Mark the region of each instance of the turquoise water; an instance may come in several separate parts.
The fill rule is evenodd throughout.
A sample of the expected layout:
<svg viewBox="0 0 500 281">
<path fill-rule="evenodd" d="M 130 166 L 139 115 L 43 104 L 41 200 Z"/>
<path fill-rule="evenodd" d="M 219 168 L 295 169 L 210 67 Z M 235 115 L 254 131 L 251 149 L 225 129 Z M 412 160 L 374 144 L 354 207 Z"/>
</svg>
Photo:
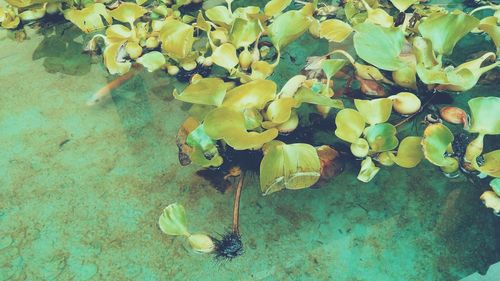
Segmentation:
<svg viewBox="0 0 500 281">
<path fill-rule="evenodd" d="M 189 223 L 195 231 L 217 234 L 226 231 L 231 221 L 232 192 L 221 194 L 205 180 L 196 175 L 196 166 L 181 167 L 178 162 L 175 138 L 179 125 L 187 117 L 186 106 L 172 98 L 171 91 L 178 84 L 163 73 L 140 72 L 112 93 L 112 100 L 88 108 L 86 101 L 110 80 L 99 58 L 93 59 L 81 52 L 85 39 L 70 25 L 57 25 L 38 32 L 28 28 L 28 38 L 21 43 L 14 40 L 15 35 L 4 31 L 0 33 L 0 273 L 0 280 L 368 280 L 457 280 L 476 271 L 485 272 L 489 265 L 500 260 L 500 226 L 498 218 L 482 205 L 479 196 L 487 187 L 487 182 L 463 176 L 453 179 L 445 178 L 437 168 L 424 161 L 415 169 L 384 167 L 372 182 L 364 185 L 356 179 L 359 162 L 348 162 L 344 172 L 319 189 L 280 192 L 264 197 L 260 195 L 257 175 L 252 175 L 246 181 L 241 201 L 240 227 L 246 254 L 230 262 L 215 262 L 211 256 L 194 254 L 184 240 L 164 235 L 157 226 L 158 217 L 165 206 L 176 201 L 186 206 Z M 309 37 L 303 37 L 288 48 L 273 79 L 280 85 L 299 71 L 307 55 L 324 53 L 328 46 L 310 44 Z M 464 108 L 467 100 L 475 96 L 500 96 L 494 74 L 472 91 L 448 99 Z M 474 41 L 470 38 L 458 46 L 459 58 L 472 51 Z M 403 129 L 404 134 L 422 128 L 420 116 Z M 488 137 L 489 147 L 499 147 L 499 138 Z M 318 142 L 331 142 L 329 134 L 316 135 Z"/>
</svg>

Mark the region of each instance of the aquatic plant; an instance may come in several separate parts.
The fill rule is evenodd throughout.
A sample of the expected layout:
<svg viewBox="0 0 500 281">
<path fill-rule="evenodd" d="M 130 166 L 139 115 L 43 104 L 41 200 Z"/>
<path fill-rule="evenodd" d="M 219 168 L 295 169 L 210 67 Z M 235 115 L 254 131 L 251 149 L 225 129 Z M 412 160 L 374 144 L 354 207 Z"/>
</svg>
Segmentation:
<svg viewBox="0 0 500 281">
<path fill-rule="evenodd" d="M 288 189 L 302 189 L 314 186 L 318 181 L 339 173 L 332 161 L 342 161 L 337 150 L 342 147 L 316 146 L 301 130 L 311 135 L 319 131 L 301 110 L 308 107 L 335 129 L 325 132 L 334 140 L 350 144 L 347 152 L 356 158 L 359 168 L 358 179 L 362 182 L 370 182 L 383 166 L 397 165 L 404 168 L 413 168 L 425 159 L 442 170 L 449 177 L 459 176 L 462 170 L 468 175 L 490 176 L 495 194 L 488 190 L 481 198 L 498 213 L 498 179 L 500 175 L 500 150 L 483 153 L 484 136 L 500 134 L 500 97 L 480 97 L 469 100 L 470 116 L 464 110 L 448 106 L 437 110 L 445 122 L 438 118 L 424 118 L 428 126 L 411 136 L 404 129 L 404 125 L 421 119 L 420 113 L 432 114 L 432 99 L 443 92 L 463 94 L 475 86 L 485 72 L 498 70 L 500 7 L 490 3 L 468 12 L 448 9 L 414 0 L 350 0 L 337 4 L 318 4 L 317 0 L 311 1 L 271 0 L 262 8 L 255 6 L 232 8 L 232 1 L 141 1 L 132 2 L 82 1 L 7 0 L 8 5 L 0 8 L 1 28 L 15 29 L 46 15 L 61 15 L 83 31 L 92 35 L 87 45 L 87 52 L 102 49 L 104 64 L 110 74 L 127 75 L 135 64 L 142 65 L 148 71 L 163 71 L 188 84 L 172 92 L 175 99 L 190 104 L 189 116 L 180 127 L 176 140 L 181 165 L 195 164 L 215 172 L 222 178 L 219 182 L 228 185 L 229 179 L 238 179 L 233 206 L 233 221 L 231 231 L 218 238 L 188 232 L 184 208 L 177 204 L 169 205 L 160 217 L 159 226 L 165 234 L 186 237 L 193 248 L 200 252 L 213 252 L 217 257 L 230 259 L 242 254 L 243 246 L 239 229 L 239 205 L 245 171 L 259 173 L 261 191 L 265 195 Z M 330 44 L 330 51 L 309 58 L 303 72 L 292 77 L 281 88 L 270 78 L 277 67 L 286 48 L 305 33 Z M 480 34 L 490 38 L 496 49 L 474 54 L 470 60 L 452 63 L 449 58 L 458 42 L 470 33 Z M 478 135 L 471 142 L 450 130 L 447 125 L 462 124 L 464 132 Z M 359 82 L 358 89 L 353 90 L 350 83 L 354 80 Z M 484 18 L 482 11 L 490 11 Z"/>
</svg>

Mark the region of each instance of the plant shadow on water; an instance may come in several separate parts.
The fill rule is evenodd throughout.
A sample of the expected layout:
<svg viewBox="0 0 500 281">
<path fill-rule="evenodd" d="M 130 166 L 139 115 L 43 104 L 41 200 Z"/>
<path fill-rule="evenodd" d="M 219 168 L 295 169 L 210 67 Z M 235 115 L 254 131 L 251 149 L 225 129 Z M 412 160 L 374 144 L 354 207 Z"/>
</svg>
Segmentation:
<svg viewBox="0 0 500 281">
<path fill-rule="evenodd" d="M 56 73 L 57 72 L 68 75 L 81 76 L 87 74 L 90 70 L 92 58 L 89 55 L 82 53 L 84 47 L 81 33 L 78 32 L 78 28 L 70 23 L 66 23 L 64 24 L 57 24 L 44 28 L 40 29 L 40 33 L 44 36 L 44 38 L 32 55 L 32 59 L 35 60 L 43 59 L 43 65 L 48 73 Z"/>
</svg>

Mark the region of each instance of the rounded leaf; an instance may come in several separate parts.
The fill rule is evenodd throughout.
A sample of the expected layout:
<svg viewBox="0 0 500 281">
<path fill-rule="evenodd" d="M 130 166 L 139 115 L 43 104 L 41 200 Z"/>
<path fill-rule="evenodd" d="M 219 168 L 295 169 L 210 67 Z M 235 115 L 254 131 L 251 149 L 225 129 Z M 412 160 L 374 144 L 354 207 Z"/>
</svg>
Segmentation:
<svg viewBox="0 0 500 281">
<path fill-rule="evenodd" d="M 353 38 L 354 45 L 356 52 L 360 58 L 380 69 L 392 71 L 396 70 L 405 66 L 399 57 L 403 47 L 405 38 L 404 33 L 400 28 L 392 27 L 383 27 L 373 23 L 365 22 L 355 26 L 355 30 L 356 32 Z"/>
<path fill-rule="evenodd" d="M 174 203 L 167 206 L 163 211 L 159 219 L 159 226 L 162 231 L 166 234 L 171 235 L 180 235 L 189 236 L 189 233 L 187 229 L 187 223 L 185 210 L 183 206 L 177 203 Z"/>
<path fill-rule="evenodd" d="M 355 99 L 355 105 L 357 109 L 364 119 L 368 124 L 372 125 L 385 122 L 389 119 L 392 109 L 392 100 L 388 98 L 378 98 L 380 99 L 367 100 L 363 100 Z"/>
<path fill-rule="evenodd" d="M 337 127 L 335 131 L 335 135 L 341 139 L 350 143 L 356 142 L 363 132 L 365 126 L 365 122 L 361 114 L 357 111 L 353 109 L 347 109 L 343 109 L 337 113 L 335 120 L 336 127 Z"/>
<path fill-rule="evenodd" d="M 232 44 L 228 43 L 224 43 L 216 48 L 213 53 L 211 57 L 212 57 L 214 63 L 224 68 L 229 71 L 236 66 L 239 62 L 239 61 L 238 57 L 236 53 L 236 49 Z"/>
<path fill-rule="evenodd" d="M 470 127 L 467 131 L 474 133 L 478 133 L 488 135 L 496 135 L 500 134 L 500 97 L 478 97 L 472 99 L 468 102 L 471 112 L 471 123 Z"/>
<path fill-rule="evenodd" d="M 422 144 L 425 158 L 433 164 L 441 167 L 445 166 L 449 166 L 454 164 L 454 159 L 450 157 L 445 157 L 445 154 L 451 145 L 454 139 L 452 132 L 444 125 L 440 123 L 428 125 L 424 132 L 424 136 L 422 140 Z"/>
<path fill-rule="evenodd" d="M 425 157 L 423 152 L 421 142 L 423 138 L 415 136 L 410 136 L 403 139 L 400 144 L 398 150 L 397 154 L 389 153 L 390 158 L 398 165 L 405 168 L 412 168 L 416 166 Z"/>
<path fill-rule="evenodd" d="M 264 144 L 276 138 L 278 134 L 278 130 L 274 128 L 269 129 L 262 132 L 248 132 L 245 125 L 245 120 L 243 112 L 235 110 L 231 108 L 222 106 L 224 107 L 217 108 L 209 112 L 205 118 L 204 123 L 205 131 L 212 139 L 217 140 L 222 139 L 230 146 L 237 150 L 256 149 L 260 148 Z"/>
<path fill-rule="evenodd" d="M 319 158 L 315 148 L 308 144 L 299 143 L 295 144 L 288 144 L 278 141 L 274 141 L 264 147 L 264 155 L 260 167 L 260 179 L 261 191 L 266 195 L 280 190 L 284 188 L 291 189 L 298 189 L 310 187 L 318 181 L 320 176 L 321 167 Z"/>
<path fill-rule="evenodd" d="M 174 90 L 173 94 L 175 98 L 182 101 L 191 103 L 209 105 L 220 106 L 222 103 L 226 94 L 227 87 L 222 79 L 218 78 L 203 78 L 193 83 L 189 84 L 184 90 L 181 94 L 177 94 L 177 90 Z"/>
<path fill-rule="evenodd" d="M 387 123 L 380 123 L 382 124 L 377 124 L 367 127 L 364 132 L 365 137 L 370 147 L 373 152 L 377 152 L 388 151 L 396 148 L 399 142 L 396 136 L 397 131 L 395 127 L 391 124 Z"/>
<path fill-rule="evenodd" d="M 343 42 L 353 31 L 352 27 L 347 23 L 340 20 L 334 19 L 329 19 L 324 21 L 320 25 L 320 37 L 328 40 L 334 42 Z"/>
</svg>

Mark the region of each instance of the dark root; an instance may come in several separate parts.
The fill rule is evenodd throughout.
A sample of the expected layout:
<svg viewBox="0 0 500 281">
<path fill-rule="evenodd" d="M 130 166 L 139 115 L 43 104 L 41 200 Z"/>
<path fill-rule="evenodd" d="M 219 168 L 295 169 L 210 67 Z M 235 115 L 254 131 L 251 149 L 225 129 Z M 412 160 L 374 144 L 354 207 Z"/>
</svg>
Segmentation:
<svg viewBox="0 0 500 281">
<path fill-rule="evenodd" d="M 239 233 L 231 231 L 225 234 L 219 239 L 214 239 L 215 247 L 215 251 L 216 259 L 221 260 L 230 260 L 243 254 L 243 245 Z"/>
</svg>

